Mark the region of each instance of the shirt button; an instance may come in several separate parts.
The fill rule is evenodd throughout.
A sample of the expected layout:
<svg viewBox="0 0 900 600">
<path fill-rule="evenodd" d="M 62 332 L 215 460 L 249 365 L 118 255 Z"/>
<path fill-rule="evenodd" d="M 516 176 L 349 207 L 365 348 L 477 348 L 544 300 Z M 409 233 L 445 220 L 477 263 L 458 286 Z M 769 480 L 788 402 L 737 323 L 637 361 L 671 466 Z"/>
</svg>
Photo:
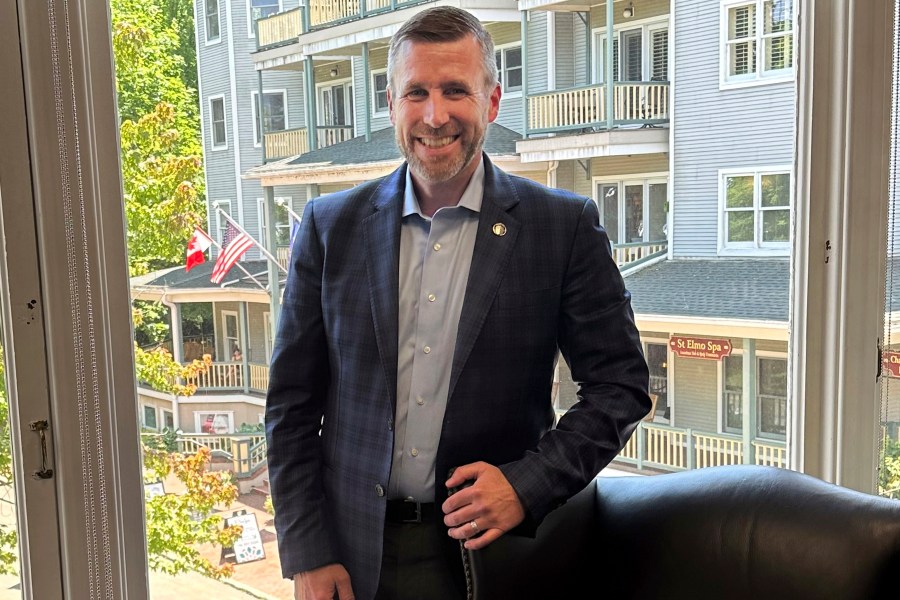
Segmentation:
<svg viewBox="0 0 900 600">
<path fill-rule="evenodd" d="M 434 302 L 436 299 L 436 295 L 434 294 L 429 294 L 427 297 L 429 301 L 430 302 Z"/>
<path fill-rule="evenodd" d="M 434 251 L 439 251 L 441 248 L 442 247 L 440 243 L 435 243 L 433 246 Z"/>
<path fill-rule="evenodd" d="M 379 497 L 383 497 L 385 493 L 383 488 L 381 484 L 376 484 L 375 487 L 375 491 L 377 496 Z"/>
<path fill-rule="evenodd" d="M 429 354 L 431 351 L 431 350 L 430 346 L 424 346 L 423 351 L 425 354 Z"/>
<path fill-rule="evenodd" d="M 424 400 L 421 396 L 417 396 L 416 399 L 416 403 L 421 406 L 422 405 L 424 405 Z"/>
<path fill-rule="evenodd" d="M 414 457 L 418 456 L 419 451 L 415 448 L 412 448 L 410 452 L 410 454 Z"/>
</svg>

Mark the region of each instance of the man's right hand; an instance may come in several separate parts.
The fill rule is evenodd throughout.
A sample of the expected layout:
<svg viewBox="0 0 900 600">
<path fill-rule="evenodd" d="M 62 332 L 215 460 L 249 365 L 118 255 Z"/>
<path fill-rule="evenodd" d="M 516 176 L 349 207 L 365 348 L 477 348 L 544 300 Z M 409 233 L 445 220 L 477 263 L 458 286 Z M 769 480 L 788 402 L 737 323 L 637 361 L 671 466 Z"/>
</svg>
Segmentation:
<svg viewBox="0 0 900 600">
<path fill-rule="evenodd" d="M 294 600 L 354 600 L 355 597 L 352 590 L 349 573 L 341 564 L 333 563 L 316 569 L 294 574 Z"/>
</svg>

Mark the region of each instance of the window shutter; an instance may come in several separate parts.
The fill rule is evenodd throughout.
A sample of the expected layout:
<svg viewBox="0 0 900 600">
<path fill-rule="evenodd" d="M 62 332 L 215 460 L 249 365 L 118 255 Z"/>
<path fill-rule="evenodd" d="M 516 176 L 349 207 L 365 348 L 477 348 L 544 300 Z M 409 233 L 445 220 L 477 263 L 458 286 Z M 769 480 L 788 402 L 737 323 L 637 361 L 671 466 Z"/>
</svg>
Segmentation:
<svg viewBox="0 0 900 600">
<path fill-rule="evenodd" d="M 659 30 L 652 33 L 651 42 L 651 81 L 663 81 L 668 79 L 668 30 Z"/>
</svg>

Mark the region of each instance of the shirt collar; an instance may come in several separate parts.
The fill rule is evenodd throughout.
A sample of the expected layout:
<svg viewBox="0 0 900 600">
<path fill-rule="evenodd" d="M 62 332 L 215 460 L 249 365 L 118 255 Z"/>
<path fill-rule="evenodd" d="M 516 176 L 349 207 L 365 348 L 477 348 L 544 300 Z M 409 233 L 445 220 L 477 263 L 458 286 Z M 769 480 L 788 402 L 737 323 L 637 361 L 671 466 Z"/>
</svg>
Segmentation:
<svg viewBox="0 0 900 600">
<path fill-rule="evenodd" d="M 484 190 L 484 159 L 478 162 L 476 170 L 473 174 L 457 205 L 466 208 L 475 213 L 480 213 Z M 414 189 L 409 167 L 406 172 L 404 196 L 402 211 L 402 218 L 413 214 L 417 214 L 424 219 L 429 220 L 421 211 Z"/>
</svg>

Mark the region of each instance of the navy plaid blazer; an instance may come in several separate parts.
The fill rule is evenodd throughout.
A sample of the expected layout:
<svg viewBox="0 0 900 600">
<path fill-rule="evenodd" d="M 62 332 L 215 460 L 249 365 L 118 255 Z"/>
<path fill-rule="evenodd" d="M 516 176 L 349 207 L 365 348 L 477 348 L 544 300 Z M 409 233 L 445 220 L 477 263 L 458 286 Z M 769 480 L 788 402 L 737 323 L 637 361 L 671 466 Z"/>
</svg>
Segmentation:
<svg viewBox="0 0 900 600">
<path fill-rule="evenodd" d="M 530 533 L 548 513 L 586 486 L 620 450 L 638 422 L 649 410 L 648 373 L 627 292 L 593 201 L 509 175 L 494 167 L 485 155 L 484 195 L 453 361 L 447 406 L 437 453 L 436 474 L 446 474 L 451 467 L 481 460 L 499 466 L 518 494 L 527 513 L 521 532 Z M 348 569 L 357 599 L 372 599 L 378 586 L 396 403 L 398 340 L 398 277 L 401 213 L 406 169 L 405 164 L 389 176 L 308 203 L 293 248 L 271 364 L 266 413 L 269 475 L 283 576 L 338 562 Z M 550 398 L 555 364 L 560 351 L 579 386 L 578 401 L 555 425 Z M 447 495 L 439 480 L 436 502 L 441 503 Z M 505 236 L 491 231 L 498 222 L 506 226 Z"/>
</svg>

